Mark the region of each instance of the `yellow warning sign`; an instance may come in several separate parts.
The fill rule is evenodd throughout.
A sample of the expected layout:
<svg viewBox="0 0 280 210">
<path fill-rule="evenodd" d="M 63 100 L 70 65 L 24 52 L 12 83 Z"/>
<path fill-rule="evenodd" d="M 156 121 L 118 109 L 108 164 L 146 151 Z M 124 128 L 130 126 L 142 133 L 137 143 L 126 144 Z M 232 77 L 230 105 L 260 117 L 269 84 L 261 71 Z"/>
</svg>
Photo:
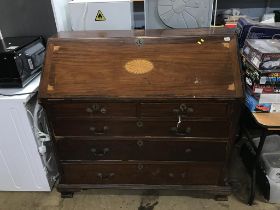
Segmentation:
<svg viewBox="0 0 280 210">
<path fill-rule="evenodd" d="M 106 19 L 104 15 L 101 10 L 98 10 L 95 20 L 96 21 L 106 21 Z"/>
</svg>

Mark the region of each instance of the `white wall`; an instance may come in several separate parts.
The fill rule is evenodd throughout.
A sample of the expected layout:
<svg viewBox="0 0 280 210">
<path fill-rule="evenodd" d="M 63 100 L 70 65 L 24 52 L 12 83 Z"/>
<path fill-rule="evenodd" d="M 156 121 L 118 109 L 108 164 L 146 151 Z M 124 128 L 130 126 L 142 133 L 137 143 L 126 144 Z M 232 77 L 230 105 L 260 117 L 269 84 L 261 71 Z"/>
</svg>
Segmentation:
<svg viewBox="0 0 280 210">
<path fill-rule="evenodd" d="M 56 23 L 56 27 L 58 32 L 61 31 L 69 31 L 71 30 L 71 26 L 70 21 L 68 14 L 68 2 L 72 1 L 70 0 L 51 0 L 52 5 L 54 14 L 55 21 Z"/>
</svg>

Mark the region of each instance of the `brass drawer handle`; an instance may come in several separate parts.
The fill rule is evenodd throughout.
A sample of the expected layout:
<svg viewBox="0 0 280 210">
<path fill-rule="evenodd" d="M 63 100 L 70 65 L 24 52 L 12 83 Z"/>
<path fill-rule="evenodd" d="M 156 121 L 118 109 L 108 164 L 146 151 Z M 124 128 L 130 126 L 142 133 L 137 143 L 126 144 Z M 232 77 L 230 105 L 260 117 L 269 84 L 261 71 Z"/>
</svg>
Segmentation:
<svg viewBox="0 0 280 210">
<path fill-rule="evenodd" d="M 187 108 L 187 105 L 184 103 L 180 105 L 180 109 L 183 113 L 186 109 L 187 111 L 188 106 Z"/>
<path fill-rule="evenodd" d="M 105 109 L 104 107 L 100 109 L 100 111 L 102 114 L 106 114 L 107 111 L 106 108 Z"/>
<path fill-rule="evenodd" d="M 188 136 L 191 132 L 191 127 L 188 127 L 184 129 L 175 127 L 172 127 L 171 130 L 171 132 L 178 136 Z"/>
<path fill-rule="evenodd" d="M 110 150 L 109 148 L 105 148 L 101 150 L 97 150 L 96 148 L 92 148 L 90 151 L 92 152 L 94 156 L 98 157 L 102 157 L 106 155 Z"/>
<path fill-rule="evenodd" d="M 106 108 L 102 107 L 98 104 L 94 104 L 90 107 L 86 108 L 86 112 L 91 113 L 96 113 L 100 112 L 102 114 L 106 114 L 107 112 Z"/>
<path fill-rule="evenodd" d="M 97 177 L 102 180 L 107 180 L 115 176 L 115 174 L 113 173 L 97 173 Z"/>
<path fill-rule="evenodd" d="M 96 127 L 93 127 L 93 126 L 88 129 L 94 133 L 94 135 L 102 135 L 106 134 L 106 133 L 108 130 L 109 129 L 108 126 L 104 126 L 102 130 L 101 131 L 97 131 Z"/>
<path fill-rule="evenodd" d="M 194 112 L 194 108 L 190 107 L 189 107 L 185 104 L 184 103 L 180 105 L 179 108 L 175 109 L 173 109 L 173 112 L 177 114 L 181 113 L 182 114 L 190 114 Z"/>
<path fill-rule="evenodd" d="M 137 170 L 142 170 L 144 168 L 143 164 L 138 164 L 137 168 L 139 169 Z"/>
</svg>

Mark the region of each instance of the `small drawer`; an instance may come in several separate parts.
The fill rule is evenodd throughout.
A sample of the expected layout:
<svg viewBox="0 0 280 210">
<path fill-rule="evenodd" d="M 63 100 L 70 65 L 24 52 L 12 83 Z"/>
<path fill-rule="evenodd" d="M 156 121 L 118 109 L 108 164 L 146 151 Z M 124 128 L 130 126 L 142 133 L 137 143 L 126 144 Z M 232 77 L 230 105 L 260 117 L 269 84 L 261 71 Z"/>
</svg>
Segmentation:
<svg viewBox="0 0 280 210">
<path fill-rule="evenodd" d="M 123 161 L 126 160 L 142 160 L 165 161 L 224 161 L 226 156 L 226 142 L 211 141 L 202 139 L 198 141 L 189 140 L 189 141 L 174 139 L 151 139 L 153 138 L 145 139 L 116 139 L 112 140 L 108 139 L 96 140 L 92 140 L 64 138 L 59 140 L 56 142 L 60 160 L 119 160 Z"/>
<path fill-rule="evenodd" d="M 179 127 L 177 121 L 161 120 L 154 119 L 150 120 L 138 120 L 134 119 L 118 120 L 104 120 L 98 119 L 98 120 L 87 118 L 56 118 L 53 123 L 54 132 L 55 136 L 125 136 L 153 136 L 188 137 L 203 137 L 224 138 L 228 137 L 229 128 L 227 123 L 223 121 L 196 121 L 187 120 L 182 120 Z"/>
<path fill-rule="evenodd" d="M 132 117 L 136 116 L 136 104 L 132 103 L 78 103 L 72 102 L 74 103 L 69 103 L 53 104 L 49 106 L 49 111 L 53 117 L 54 116 L 58 117 L 61 116 L 70 116 L 75 117 L 73 116 L 84 117 L 112 117 L 117 116 L 115 117 L 123 116 Z"/>
<path fill-rule="evenodd" d="M 177 115 L 181 115 L 184 117 L 189 118 L 193 117 L 196 118 L 226 118 L 227 114 L 227 104 L 225 103 L 197 103 L 183 102 L 181 103 L 141 103 L 141 115 L 144 117 L 171 117 L 171 118 Z"/>
<path fill-rule="evenodd" d="M 138 184 L 161 185 L 216 185 L 218 184 L 223 165 L 222 163 L 199 162 L 185 163 L 175 163 L 177 162 L 167 163 L 154 162 L 148 163 L 120 163 L 108 162 L 104 163 L 61 163 L 62 173 L 60 184 Z"/>
</svg>

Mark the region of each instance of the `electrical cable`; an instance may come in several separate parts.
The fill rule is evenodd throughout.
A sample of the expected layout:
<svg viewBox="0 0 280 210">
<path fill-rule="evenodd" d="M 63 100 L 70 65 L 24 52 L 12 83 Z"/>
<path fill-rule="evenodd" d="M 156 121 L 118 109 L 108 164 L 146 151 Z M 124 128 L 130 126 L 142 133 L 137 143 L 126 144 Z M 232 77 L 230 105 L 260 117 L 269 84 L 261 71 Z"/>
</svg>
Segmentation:
<svg viewBox="0 0 280 210">
<path fill-rule="evenodd" d="M 31 94 L 35 94 L 39 91 L 34 91 L 34 92 L 20 93 L 16 94 L 18 93 L 14 94 L 8 94 L 0 93 L 0 96 L 12 97 L 13 96 L 18 96 Z"/>
<path fill-rule="evenodd" d="M 31 116 L 33 123 L 33 127 L 36 137 L 40 142 L 41 148 L 45 147 L 44 149 L 45 151 L 46 149 L 45 141 L 46 142 L 50 141 L 50 139 L 49 134 L 46 133 L 42 131 L 38 128 L 38 113 L 41 115 L 42 111 L 43 111 L 41 107 L 39 106 L 38 102 L 36 102 L 34 112 L 34 114 L 33 113 L 29 110 L 27 108 L 27 113 Z M 40 153 L 45 167 L 49 172 L 53 172 L 55 170 L 50 164 L 50 162 L 52 159 L 53 152 L 50 153 L 50 156 L 47 160 L 47 155 L 44 150 L 44 153 Z M 33 116 L 35 115 L 37 115 L 37 117 Z M 40 152 L 40 149 L 39 150 Z"/>
<path fill-rule="evenodd" d="M 34 117 L 30 110 L 27 110 L 27 113 L 31 116 L 32 120 L 32 122 L 35 122 L 34 121 Z M 34 123 L 33 124 L 33 126 L 37 131 L 38 133 L 42 131 L 35 125 L 34 124 Z"/>
</svg>

